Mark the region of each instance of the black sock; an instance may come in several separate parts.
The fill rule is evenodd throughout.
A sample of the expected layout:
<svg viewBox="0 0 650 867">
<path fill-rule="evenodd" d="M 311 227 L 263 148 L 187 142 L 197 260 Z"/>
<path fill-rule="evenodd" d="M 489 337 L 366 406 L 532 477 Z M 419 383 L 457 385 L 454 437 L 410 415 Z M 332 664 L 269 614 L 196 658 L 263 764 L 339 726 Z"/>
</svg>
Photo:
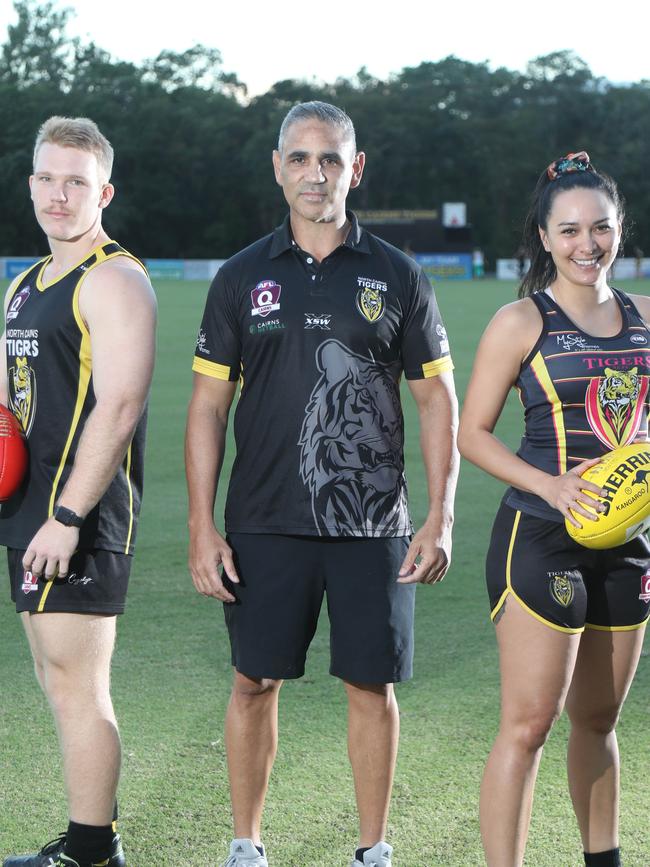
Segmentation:
<svg viewBox="0 0 650 867">
<path fill-rule="evenodd" d="M 620 847 L 607 851 L 595 853 L 591 853 L 583 852 L 586 867 L 621 867 L 620 852 Z"/>
<path fill-rule="evenodd" d="M 112 825 L 102 826 L 92 826 L 69 821 L 64 852 L 69 856 L 81 864 L 104 860 L 110 857 L 114 834 Z"/>
<path fill-rule="evenodd" d="M 355 855 L 355 859 L 362 863 L 363 865 L 363 857 L 365 853 L 365 852 L 369 851 L 371 847 L 367 847 L 363 848 L 358 848 L 356 851 Z"/>
</svg>

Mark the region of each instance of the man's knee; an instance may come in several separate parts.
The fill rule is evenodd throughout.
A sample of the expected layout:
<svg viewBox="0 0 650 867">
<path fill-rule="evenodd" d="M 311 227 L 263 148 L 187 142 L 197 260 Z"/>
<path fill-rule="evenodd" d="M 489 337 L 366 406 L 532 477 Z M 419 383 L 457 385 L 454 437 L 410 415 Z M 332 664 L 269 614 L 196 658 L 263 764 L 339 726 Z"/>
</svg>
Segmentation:
<svg viewBox="0 0 650 867">
<path fill-rule="evenodd" d="M 395 704 L 395 698 L 393 684 L 366 684 L 344 681 L 350 710 L 359 709 L 365 712 L 384 713 L 389 712 Z"/>
<path fill-rule="evenodd" d="M 52 623 L 43 622 L 36 624 L 33 631 L 34 639 L 32 646 L 36 675 L 55 713 L 61 713 L 68 709 L 91 704 L 102 706 L 110 704 L 110 662 L 113 640 L 112 634 L 105 635 L 101 628 L 95 635 L 92 629 L 88 630 L 86 621 L 68 621 L 66 625 L 71 629 L 79 625 L 79 629 L 66 640 L 66 629 L 57 634 Z"/>
<path fill-rule="evenodd" d="M 282 685 L 283 681 L 269 678 L 251 678 L 235 670 L 231 698 L 235 702 L 241 705 L 254 705 L 263 703 L 267 701 L 274 701 Z"/>
</svg>

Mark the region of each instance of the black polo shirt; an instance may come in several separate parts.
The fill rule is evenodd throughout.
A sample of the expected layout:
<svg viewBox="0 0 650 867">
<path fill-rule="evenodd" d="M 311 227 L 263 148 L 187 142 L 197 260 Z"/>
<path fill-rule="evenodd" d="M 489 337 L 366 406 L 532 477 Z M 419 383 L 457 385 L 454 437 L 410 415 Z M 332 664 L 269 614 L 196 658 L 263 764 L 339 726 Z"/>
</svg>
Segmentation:
<svg viewBox="0 0 650 867">
<path fill-rule="evenodd" d="M 403 371 L 408 379 L 425 379 L 453 368 L 447 338 L 431 285 L 419 266 L 402 252 L 359 227 L 355 216 L 350 213 L 351 229 L 345 242 L 319 264 L 293 242 L 288 216 L 278 229 L 232 257 L 220 269 L 210 287 L 192 366 L 197 373 L 231 381 L 242 380 L 234 421 L 236 452 L 226 503 L 226 530 L 230 532 L 346 536 L 401 536 L 413 532 L 408 512 L 403 452 L 403 421 L 398 384 Z"/>
</svg>

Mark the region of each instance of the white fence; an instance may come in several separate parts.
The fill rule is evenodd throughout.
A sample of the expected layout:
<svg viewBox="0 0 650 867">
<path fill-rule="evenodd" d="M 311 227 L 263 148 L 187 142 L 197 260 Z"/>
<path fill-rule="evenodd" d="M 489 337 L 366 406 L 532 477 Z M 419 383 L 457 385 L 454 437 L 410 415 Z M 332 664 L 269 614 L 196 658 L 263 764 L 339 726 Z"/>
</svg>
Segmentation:
<svg viewBox="0 0 650 867">
<path fill-rule="evenodd" d="M 221 259 L 199 260 L 145 259 L 144 261 L 152 280 L 161 279 L 196 280 L 211 281 L 221 266 L 227 260 Z M 38 257 L 0 257 L 0 279 L 13 279 L 38 260 Z"/>
<path fill-rule="evenodd" d="M 650 258 L 644 258 L 640 260 L 633 258 L 620 258 L 614 263 L 611 280 L 626 280 L 638 278 L 650 278 Z M 523 275 L 520 271 L 520 263 L 518 259 L 497 259 L 496 279 L 518 280 Z M 525 260 L 523 274 L 529 268 L 529 260 Z"/>
</svg>

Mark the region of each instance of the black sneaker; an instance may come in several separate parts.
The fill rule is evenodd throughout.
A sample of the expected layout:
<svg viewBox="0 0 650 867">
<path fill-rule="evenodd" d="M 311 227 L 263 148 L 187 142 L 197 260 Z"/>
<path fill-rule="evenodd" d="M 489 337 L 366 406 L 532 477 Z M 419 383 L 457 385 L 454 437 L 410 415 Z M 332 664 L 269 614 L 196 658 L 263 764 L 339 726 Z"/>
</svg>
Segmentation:
<svg viewBox="0 0 650 867">
<path fill-rule="evenodd" d="M 66 840 L 66 834 L 63 834 L 46 844 L 37 854 L 18 856 L 10 856 L 4 860 L 3 867 L 127 867 L 121 843 L 120 837 L 117 833 L 113 839 L 111 854 L 109 858 L 100 862 L 84 864 L 82 865 L 63 853 Z"/>
</svg>

